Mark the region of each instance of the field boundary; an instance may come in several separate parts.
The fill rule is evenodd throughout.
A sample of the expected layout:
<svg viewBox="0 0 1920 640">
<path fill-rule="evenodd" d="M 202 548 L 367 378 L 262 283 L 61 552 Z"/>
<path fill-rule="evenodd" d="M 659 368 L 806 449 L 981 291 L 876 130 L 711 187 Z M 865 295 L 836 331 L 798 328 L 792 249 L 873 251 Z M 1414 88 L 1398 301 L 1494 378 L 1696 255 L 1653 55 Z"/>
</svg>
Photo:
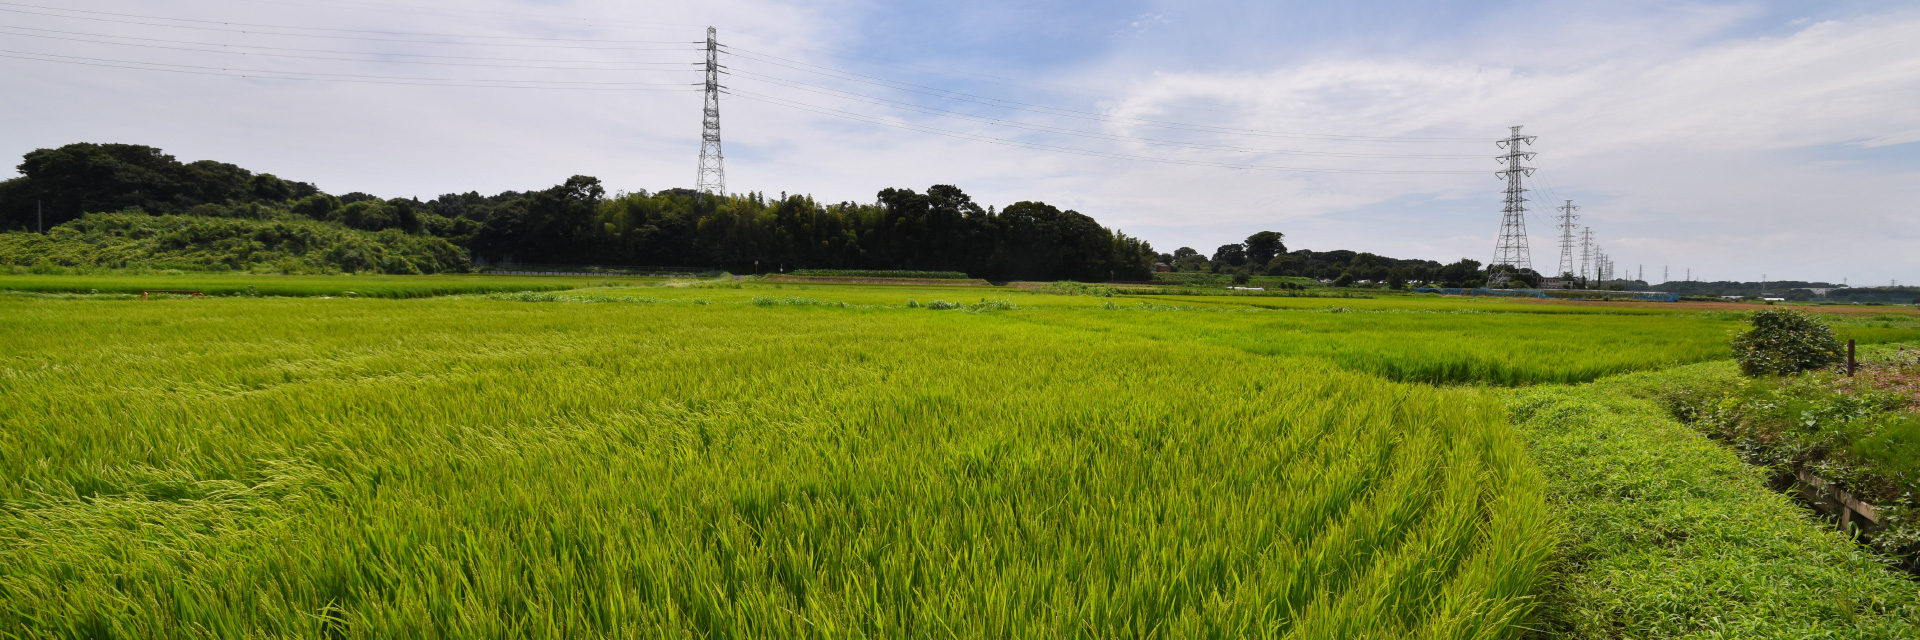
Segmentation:
<svg viewBox="0 0 1920 640">
<path fill-rule="evenodd" d="M 993 286 L 989 281 L 978 279 L 893 278 L 844 276 L 807 276 L 785 275 L 769 275 L 760 277 L 759 282 L 788 283 L 838 284 L 922 285 L 975 286 Z"/>
<path fill-rule="evenodd" d="M 1543 595 L 1544 622 L 1551 637 L 1612 638 L 1627 630 L 1636 638 L 1711 636 L 1769 638 L 1832 637 L 1888 638 L 1920 637 L 1920 587 L 1889 568 L 1886 561 L 1809 516 L 1808 512 L 1768 486 L 1766 477 L 1731 450 L 1677 421 L 1651 400 L 1636 398 L 1620 382 L 1641 372 L 1578 386 L 1538 387 L 1507 393 L 1511 422 L 1549 479 L 1549 498 L 1570 532 L 1560 551 L 1557 583 Z"/>
</svg>

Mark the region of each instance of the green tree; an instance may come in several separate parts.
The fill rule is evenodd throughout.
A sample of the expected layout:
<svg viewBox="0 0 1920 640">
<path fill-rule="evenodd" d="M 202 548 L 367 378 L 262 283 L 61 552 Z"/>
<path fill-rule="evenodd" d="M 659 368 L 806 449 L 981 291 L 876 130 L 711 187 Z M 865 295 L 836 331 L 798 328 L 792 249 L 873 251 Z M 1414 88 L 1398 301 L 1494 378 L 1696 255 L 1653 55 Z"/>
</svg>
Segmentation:
<svg viewBox="0 0 1920 640">
<path fill-rule="evenodd" d="M 1331 283 L 1336 287 L 1348 287 L 1354 282 L 1355 278 L 1350 272 L 1343 272 Z"/>
<path fill-rule="evenodd" d="M 7 182 L 8 187 L 0 190 L 0 227 L 33 228 L 36 202 L 43 206 L 47 227 L 70 220 L 89 212 L 120 211 L 135 207 L 152 214 L 182 213 L 202 204 L 229 205 L 265 202 L 276 204 L 318 193 L 311 184 L 286 181 L 268 174 L 256 175 L 235 165 L 211 161 L 183 163 L 155 148 L 139 145 L 78 143 L 52 149 L 40 149 L 27 153 L 18 167 L 23 176 Z"/>
<path fill-rule="evenodd" d="M 1479 274 L 1480 263 L 1474 260 L 1463 258 L 1457 262 L 1443 266 L 1435 271 L 1435 279 L 1446 286 L 1455 288 L 1479 286 L 1481 282 Z"/>
<path fill-rule="evenodd" d="M 1731 345 L 1734 357 L 1744 374 L 1750 377 L 1791 374 L 1816 369 L 1839 362 L 1845 356 L 1839 342 L 1829 327 L 1798 311 L 1785 309 L 1756 311 L 1750 318 L 1751 329 L 1733 339 Z"/>
<path fill-rule="evenodd" d="M 1236 243 L 1218 246 L 1211 260 L 1217 269 L 1224 269 L 1228 267 L 1238 267 L 1247 263 L 1248 259 L 1244 245 Z"/>
<path fill-rule="evenodd" d="M 1250 235 L 1243 244 L 1246 261 L 1263 268 L 1278 255 L 1285 253 L 1286 249 L 1282 241 L 1284 237 L 1283 233 L 1272 231 L 1262 231 Z"/>
</svg>

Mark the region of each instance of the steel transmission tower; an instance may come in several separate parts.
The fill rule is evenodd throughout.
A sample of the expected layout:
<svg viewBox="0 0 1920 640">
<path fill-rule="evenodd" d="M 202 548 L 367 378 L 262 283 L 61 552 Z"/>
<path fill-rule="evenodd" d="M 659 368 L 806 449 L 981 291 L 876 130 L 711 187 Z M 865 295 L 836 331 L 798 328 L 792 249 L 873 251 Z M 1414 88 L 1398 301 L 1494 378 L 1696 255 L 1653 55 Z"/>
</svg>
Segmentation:
<svg viewBox="0 0 1920 640">
<path fill-rule="evenodd" d="M 1582 286 L 1586 287 L 1591 275 L 1590 271 L 1594 264 L 1596 246 L 1592 242 L 1592 229 L 1588 227 L 1582 231 L 1582 250 L 1579 276 L 1582 281 Z"/>
<path fill-rule="evenodd" d="M 719 76 L 721 67 L 718 62 L 719 47 L 715 28 L 709 26 L 707 30 L 704 92 L 703 131 L 696 188 L 698 192 L 726 195 L 719 115 Z"/>
<path fill-rule="evenodd" d="M 1506 284 L 1510 274 L 1521 269 L 1531 269 L 1530 256 L 1525 228 L 1525 215 L 1523 178 L 1533 172 L 1534 168 L 1525 166 L 1521 163 L 1532 158 L 1537 154 L 1521 150 L 1522 145 L 1531 145 L 1536 137 L 1520 135 L 1521 126 L 1511 126 L 1509 138 L 1496 142 L 1508 152 L 1497 158 L 1507 166 L 1495 175 L 1507 179 L 1501 231 L 1496 244 L 1495 257 L 1488 267 L 1490 275 L 1488 288 L 1496 288 Z M 1498 265 L 1508 265 L 1508 270 L 1496 271 Z"/>
<path fill-rule="evenodd" d="M 1575 261 L 1574 257 L 1575 237 L 1573 221 L 1579 217 L 1574 213 L 1579 207 L 1572 205 L 1570 199 L 1559 209 L 1562 213 L 1559 226 L 1561 231 L 1560 252 L 1560 264 L 1559 269 L 1555 276 L 1561 278 L 1570 278 L 1574 275 Z"/>
</svg>

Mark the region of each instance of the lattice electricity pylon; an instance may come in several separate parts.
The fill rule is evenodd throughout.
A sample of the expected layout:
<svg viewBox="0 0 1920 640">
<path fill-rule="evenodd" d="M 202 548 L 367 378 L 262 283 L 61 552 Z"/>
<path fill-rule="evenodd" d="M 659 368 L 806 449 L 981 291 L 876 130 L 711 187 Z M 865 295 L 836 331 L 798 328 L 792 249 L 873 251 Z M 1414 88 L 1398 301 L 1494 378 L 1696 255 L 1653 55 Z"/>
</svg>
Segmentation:
<svg viewBox="0 0 1920 640">
<path fill-rule="evenodd" d="M 1521 126 L 1512 126 L 1509 138 L 1496 142 L 1508 152 L 1497 158 L 1507 166 L 1495 175 L 1507 179 L 1501 232 L 1496 244 L 1495 257 L 1488 267 L 1490 275 L 1488 286 L 1495 289 L 1506 284 L 1512 272 L 1531 268 L 1525 223 L 1525 204 L 1523 178 L 1533 172 L 1535 168 L 1523 166 L 1522 162 L 1533 158 L 1537 154 L 1520 150 L 1522 145 L 1531 145 L 1537 137 L 1520 135 Z M 1496 270 L 1499 265 L 1506 265 L 1508 270 Z"/>
<path fill-rule="evenodd" d="M 719 99 L 721 87 L 718 78 L 722 67 L 718 62 L 719 47 L 715 28 L 707 28 L 704 90 L 705 94 L 702 139 L 696 187 L 697 192 L 725 195 L 725 182 L 719 115 Z"/>
<path fill-rule="evenodd" d="M 1582 255 L 1579 275 L 1584 288 L 1591 279 L 1591 271 L 1593 267 L 1597 247 L 1593 242 L 1592 229 L 1588 227 L 1583 230 L 1582 237 Z"/>
<path fill-rule="evenodd" d="M 1574 255 L 1575 241 L 1574 222 L 1579 216 L 1573 212 L 1580 208 L 1572 204 L 1570 199 L 1559 209 L 1562 213 L 1559 218 L 1561 235 L 1560 244 L 1560 258 L 1559 269 L 1555 277 L 1571 278 L 1575 273 L 1575 260 Z"/>
</svg>

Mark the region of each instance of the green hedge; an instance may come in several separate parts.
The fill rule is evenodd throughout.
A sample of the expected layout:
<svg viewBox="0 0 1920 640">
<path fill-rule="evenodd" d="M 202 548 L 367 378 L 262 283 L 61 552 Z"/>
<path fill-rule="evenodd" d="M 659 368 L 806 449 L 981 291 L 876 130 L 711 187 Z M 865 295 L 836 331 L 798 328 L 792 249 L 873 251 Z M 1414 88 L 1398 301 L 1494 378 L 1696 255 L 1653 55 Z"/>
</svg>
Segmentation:
<svg viewBox="0 0 1920 640">
<path fill-rule="evenodd" d="M 1805 510 L 1766 486 L 1763 473 L 1741 461 L 1735 453 L 1674 420 L 1656 404 L 1628 393 L 1666 372 L 1625 376 L 1579 387 L 1539 387 L 1516 392 L 1507 400 L 1512 420 L 1549 479 L 1549 498 L 1567 527 L 1555 584 L 1542 598 L 1543 625 L 1548 636 L 1572 638 L 1663 638 L 1696 637 L 1757 638 L 1920 638 L 1920 587 L 1844 536 L 1814 521 Z"/>
<path fill-rule="evenodd" d="M 190 216 L 154 216 L 134 211 L 108 214 L 91 214 L 52 228 L 45 235 L 20 232 L 0 234 L 0 265 L 271 272 L 278 273 L 359 273 L 416 274 L 466 271 L 469 261 L 468 252 L 442 238 L 410 234 L 394 229 L 371 232 L 290 215 L 263 220 Z"/>
</svg>

